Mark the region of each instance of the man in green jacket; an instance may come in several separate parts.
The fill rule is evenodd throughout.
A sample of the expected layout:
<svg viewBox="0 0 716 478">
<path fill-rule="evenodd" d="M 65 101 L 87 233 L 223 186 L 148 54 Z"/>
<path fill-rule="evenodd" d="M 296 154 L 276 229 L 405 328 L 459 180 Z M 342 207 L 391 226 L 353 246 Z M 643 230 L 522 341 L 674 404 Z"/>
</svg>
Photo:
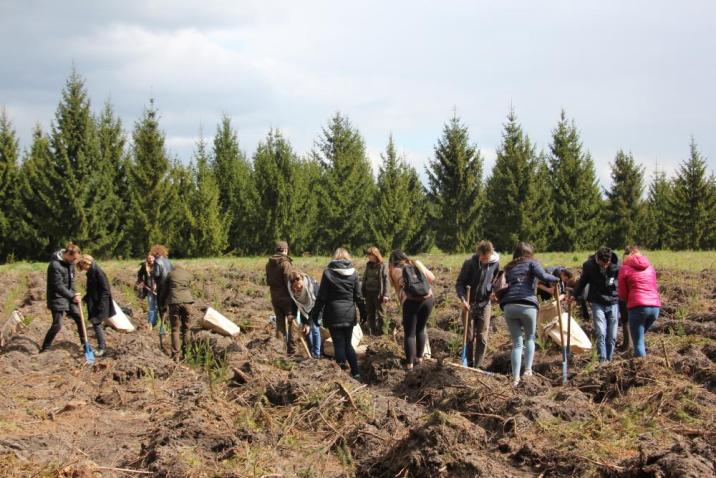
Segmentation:
<svg viewBox="0 0 716 478">
<path fill-rule="evenodd" d="M 193 303 L 194 299 L 191 290 L 190 284 L 193 278 L 192 274 L 177 263 L 168 275 L 166 281 L 166 286 L 161 290 L 160 301 L 162 308 L 168 307 L 168 313 L 171 326 L 171 335 L 172 357 L 175 361 L 179 361 L 186 352 L 187 345 L 186 340 L 187 331 L 190 327 L 194 313 Z M 181 354 L 179 347 L 179 341 L 180 325 L 181 327 Z"/>
</svg>

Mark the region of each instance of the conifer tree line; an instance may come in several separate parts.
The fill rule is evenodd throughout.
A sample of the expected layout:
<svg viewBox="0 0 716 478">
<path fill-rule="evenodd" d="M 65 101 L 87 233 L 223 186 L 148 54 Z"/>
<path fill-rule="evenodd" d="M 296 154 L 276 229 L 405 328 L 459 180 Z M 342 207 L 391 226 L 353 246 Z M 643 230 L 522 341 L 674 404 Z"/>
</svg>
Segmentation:
<svg viewBox="0 0 716 478">
<path fill-rule="evenodd" d="M 0 261 L 41 260 L 69 240 L 98 257 L 141 258 L 153 243 L 165 243 L 176 257 L 265 254 L 277 239 L 288 240 L 294 253 L 322 254 L 342 245 L 358 253 L 373 243 L 385 251 L 400 248 L 411 254 L 426 251 L 435 246 L 447 252 L 469 252 L 480 239 L 491 239 L 499 251 L 509 251 L 519 239 L 529 241 L 539 250 L 568 251 L 593 249 L 603 244 L 618 248 L 630 243 L 654 249 L 716 249 L 716 181 L 693 137 L 685 159 L 672 179 L 658 171 L 649 181 L 643 168 L 628 151 L 619 150 L 610 164 L 612 184 L 607 191 L 598 183 L 594 162 L 581 140 L 575 123 L 563 110 L 546 151 L 539 151 L 521 126 L 514 111 L 508 112 L 494 167 L 488 176 L 484 170 L 484 156 L 470 138 L 468 128 L 455 113 L 445 124 L 425 169 L 427 185 L 422 184 L 418 171 L 400 155 L 394 138 L 390 134 L 377 172 L 372 169 L 361 132 L 347 117 L 337 112 L 320 131 L 310 154 L 300 155 L 280 130 L 270 129 L 250 157 L 242 149 L 230 117 L 222 117 L 213 136 L 205 138 L 202 131 L 188 166 L 169 155 L 159 112 L 152 99 L 128 131 L 109 102 L 93 110 L 83 77 L 73 71 L 67 80 L 49 131 L 34 128 L 31 144 L 21 151 L 17 134 L 5 108 L 0 109 Z"/>
</svg>

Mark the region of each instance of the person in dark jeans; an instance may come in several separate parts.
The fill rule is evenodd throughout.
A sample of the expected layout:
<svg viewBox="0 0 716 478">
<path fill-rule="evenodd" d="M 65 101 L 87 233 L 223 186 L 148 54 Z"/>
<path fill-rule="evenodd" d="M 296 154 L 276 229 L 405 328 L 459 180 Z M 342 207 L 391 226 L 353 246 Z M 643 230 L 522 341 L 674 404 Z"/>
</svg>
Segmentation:
<svg viewBox="0 0 716 478">
<path fill-rule="evenodd" d="M 87 281 L 86 294 L 84 299 L 87 305 L 89 320 L 93 326 L 98 343 L 98 350 L 94 352 L 96 356 L 100 356 L 104 355 L 106 348 L 106 343 L 103 325 L 103 321 L 111 317 L 116 313 L 111 293 L 110 283 L 105 273 L 91 256 L 87 255 L 83 255 L 78 263 L 78 268 L 87 273 Z"/>
<path fill-rule="evenodd" d="M 52 315 L 52 324 L 45 337 L 40 353 L 45 352 L 51 345 L 55 337 L 62 327 L 62 319 L 66 314 L 75 322 L 77 326 L 81 344 L 84 348 L 86 338 L 82 329 L 79 306 L 80 302 L 80 296 L 75 290 L 75 262 L 80 258 L 80 250 L 78 246 L 69 242 L 66 247 L 54 253 L 47 269 L 47 306 Z"/>
<path fill-rule="evenodd" d="M 187 346 L 187 333 L 191 326 L 194 313 L 193 305 L 194 301 L 190 285 L 193 278 L 192 274 L 178 263 L 168 275 L 166 281 L 166 287 L 161 289 L 162 295 L 159 303 L 164 304 L 168 307 L 168 313 L 171 326 L 171 335 L 172 357 L 177 362 L 186 356 Z M 179 344 L 181 330 L 181 351 Z"/>
<path fill-rule="evenodd" d="M 587 300 L 590 302 L 599 361 L 601 363 L 611 360 L 616 346 L 619 313 L 618 300 L 618 276 L 620 268 L 616 254 L 606 247 L 600 247 L 598 251 L 583 264 L 582 274 L 576 287 L 573 292 L 573 297 L 579 297 L 587 286 L 589 286 Z"/>
<path fill-rule="evenodd" d="M 434 294 L 431 286 L 426 296 L 418 297 L 411 296 L 405 292 L 404 270 L 408 265 L 417 268 L 425 277 L 429 284 L 434 284 L 435 277 L 420 261 L 410 259 L 405 253 L 396 249 L 390 255 L 390 278 L 394 289 L 397 293 L 402 306 L 403 312 L 404 346 L 406 358 L 406 370 L 412 370 L 415 365 L 419 365 L 422 361 L 427 341 L 426 325 L 434 304 Z"/>
<path fill-rule="evenodd" d="M 490 325 L 491 313 L 492 280 L 500 272 L 499 256 L 494 250 L 493 244 L 489 241 L 481 241 L 476 248 L 476 253 L 464 262 L 456 282 L 456 291 L 464 309 L 469 311 L 470 319 L 468 324 L 467 363 L 469 367 L 479 367 L 486 352 Z M 470 304 L 467 300 L 466 291 L 467 286 L 471 287 Z"/>
<path fill-rule="evenodd" d="M 361 293 L 360 281 L 351 261 L 351 256 L 345 248 L 339 248 L 335 251 L 333 259 L 323 273 L 315 305 L 311 311 L 310 320 L 317 324 L 322 313 L 323 324 L 329 329 L 334 348 L 336 362 L 343 366 L 347 360 L 353 378 L 360 379 L 356 353 L 351 342 L 353 329 L 356 324 L 356 306 L 359 312 L 361 321 L 366 317 L 366 308 L 364 299 Z"/>
</svg>

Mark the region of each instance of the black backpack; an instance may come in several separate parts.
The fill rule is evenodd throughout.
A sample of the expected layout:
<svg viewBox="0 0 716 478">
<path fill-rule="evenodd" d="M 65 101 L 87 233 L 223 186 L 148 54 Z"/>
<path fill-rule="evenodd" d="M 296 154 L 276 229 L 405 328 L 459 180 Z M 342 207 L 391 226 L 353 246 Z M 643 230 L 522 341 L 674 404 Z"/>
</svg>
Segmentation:
<svg viewBox="0 0 716 478">
<path fill-rule="evenodd" d="M 430 291 L 430 285 L 426 277 L 420 269 L 420 268 L 413 264 L 404 264 L 403 271 L 404 290 L 408 298 L 421 299 L 428 295 Z"/>
</svg>

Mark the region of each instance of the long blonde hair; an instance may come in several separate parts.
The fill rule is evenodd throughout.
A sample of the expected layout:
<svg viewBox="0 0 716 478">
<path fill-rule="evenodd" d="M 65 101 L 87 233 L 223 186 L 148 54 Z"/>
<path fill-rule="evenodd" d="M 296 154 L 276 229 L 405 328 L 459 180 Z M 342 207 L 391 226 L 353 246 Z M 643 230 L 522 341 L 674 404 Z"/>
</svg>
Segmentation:
<svg viewBox="0 0 716 478">
<path fill-rule="evenodd" d="M 382 257 L 380 250 L 375 246 L 374 246 L 367 248 L 366 255 L 373 255 L 377 260 L 378 264 L 382 264 L 384 262 L 383 255 Z"/>
</svg>

